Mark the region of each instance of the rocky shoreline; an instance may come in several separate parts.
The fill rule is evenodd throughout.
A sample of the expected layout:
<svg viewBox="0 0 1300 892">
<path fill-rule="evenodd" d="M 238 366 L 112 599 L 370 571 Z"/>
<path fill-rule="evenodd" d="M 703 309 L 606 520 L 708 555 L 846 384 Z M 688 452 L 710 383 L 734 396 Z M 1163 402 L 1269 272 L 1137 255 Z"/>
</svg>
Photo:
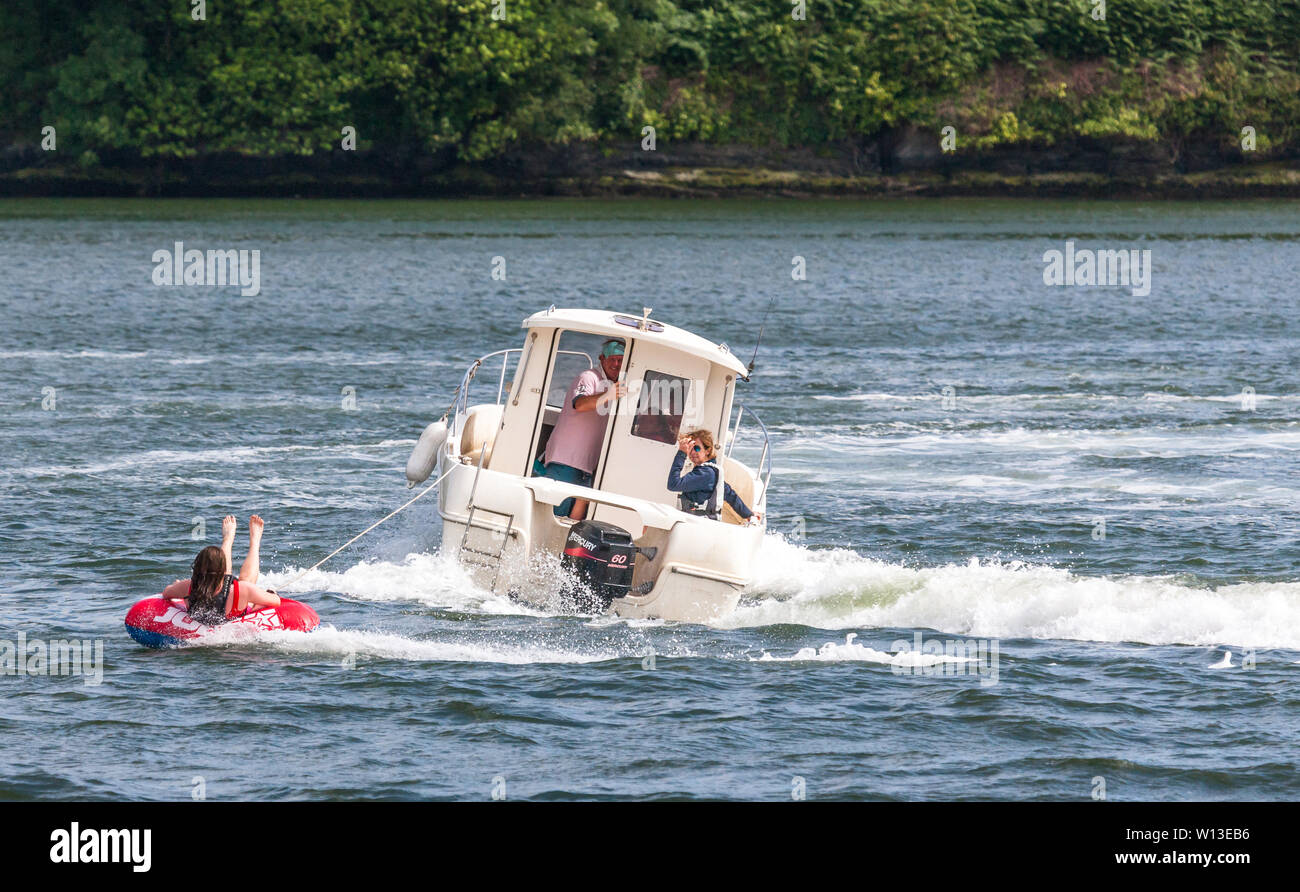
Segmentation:
<svg viewBox="0 0 1300 892">
<path fill-rule="evenodd" d="M 154 196 L 159 197 L 491 197 L 548 196 L 597 197 L 993 197 L 1195 199 L 1300 197 L 1300 157 L 1243 153 L 1210 141 L 1174 147 L 1164 143 L 1077 139 L 1065 145 L 1033 145 L 980 152 L 941 153 L 937 136 L 905 127 L 873 141 L 846 141 L 813 149 L 700 144 L 660 145 L 652 152 L 635 143 L 519 147 L 494 160 L 472 165 L 414 153 L 369 151 L 268 158 L 238 155 L 216 155 L 156 164 L 130 157 L 98 159 L 89 164 L 63 160 L 25 144 L 0 151 L 0 197 Z"/>
</svg>

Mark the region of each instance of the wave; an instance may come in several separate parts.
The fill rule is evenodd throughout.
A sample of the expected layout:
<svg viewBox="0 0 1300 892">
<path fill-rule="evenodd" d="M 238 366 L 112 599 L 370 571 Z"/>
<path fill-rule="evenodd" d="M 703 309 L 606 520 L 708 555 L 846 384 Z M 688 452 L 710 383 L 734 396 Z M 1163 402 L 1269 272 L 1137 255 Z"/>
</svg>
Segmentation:
<svg viewBox="0 0 1300 892">
<path fill-rule="evenodd" d="M 608 648 L 598 648 L 588 651 L 573 650 L 524 639 L 517 642 L 422 639 L 379 631 L 339 629 L 325 623 L 312 632 L 273 631 L 259 630 L 246 625 L 231 624 L 214 629 L 186 646 L 192 647 L 267 646 L 274 650 L 295 655 L 337 658 L 343 668 L 354 668 L 357 662 L 368 659 L 384 659 L 411 662 L 459 662 L 523 664 L 546 663 L 591 663 L 641 655 Z"/>
<path fill-rule="evenodd" d="M 775 657 L 765 650 L 757 661 L 764 662 L 802 662 L 809 661 L 832 662 L 868 662 L 908 668 L 919 667 L 931 667 L 946 663 L 956 664 L 974 662 L 975 658 L 943 654 L 933 654 L 909 649 L 892 652 L 881 651 L 856 643 L 857 633 L 848 633 L 843 644 L 829 642 L 819 647 L 804 647 L 791 656 Z"/>
<path fill-rule="evenodd" d="M 148 351 L 110 351 L 94 349 L 85 349 L 76 351 L 39 349 L 22 349 L 16 350 L 0 351 L 0 358 L 45 359 L 134 359 L 149 356 Z"/>
<path fill-rule="evenodd" d="M 1020 638 L 1300 649 L 1300 582 L 1253 582 L 1202 588 L 1168 576 L 1081 576 L 1064 569 L 1018 562 L 979 561 L 928 568 L 913 568 L 869 558 L 847 549 L 811 550 L 771 533 L 761 551 L 754 584 L 740 606 L 717 624 L 730 629 L 791 624 L 827 629 L 933 629 L 950 634 L 984 638 Z"/>
<path fill-rule="evenodd" d="M 718 629 L 735 630 L 787 624 L 827 630 L 925 629 L 974 638 L 1068 640 L 1176 645 L 1300 649 L 1300 582 L 1248 582 L 1215 587 L 1201 586 L 1173 576 L 1112 575 L 1085 576 L 1060 568 L 1015 561 L 979 560 L 933 567 L 911 567 L 874 559 L 849 549 L 811 549 L 771 532 L 761 548 L 754 582 L 735 611 L 713 622 Z M 264 575 L 263 582 L 284 592 L 327 591 L 370 602 L 412 601 L 439 608 L 494 615 L 547 616 L 547 612 L 477 587 L 459 561 L 437 552 L 411 554 L 401 561 L 366 560 L 339 572 L 316 569 L 288 585 L 301 572 L 294 568 Z M 898 656 L 864 647 L 850 639 L 844 643 L 804 649 L 786 659 L 897 662 Z M 627 621 L 601 616 L 588 622 L 594 627 Z"/>
<path fill-rule="evenodd" d="M 471 576 L 460 562 L 439 552 L 409 554 L 400 562 L 368 559 L 339 572 L 315 569 L 298 578 L 302 571 L 296 567 L 263 575 L 262 582 L 282 592 L 331 591 L 360 600 L 377 602 L 412 601 L 435 607 L 466 610 L 492 614 L 543 616 L 544 612 L 529 607 L 506 596 L 493 594 L 475 585 Z"/>
<path fill-rule="evenodd" d="M 600 662 L 630 656 L 614 650 L 596 650 L 588 652 L 552 647 L 525 639 L 517 643 L 421 639 L 375 631 L 343 630 L 324 625 L 310 633 L 280 632 L 262 632 L 257 639 L 280 651 L 294 654 L 339 657 L 343 666 L 364 658 L 398 660 L 412 662 L 459 662 L 525 664 L 553 663 L 572 664 Z"/>
<path fill-rule="evenodd" d="M 15 474 L 28 477 L 87 475 L 155 466 L 201 464 L 242 464 L 260 461 L 272 456 L 292 453 L 341 454 L 350 456 L 368 450 L 393 448 L 409 441 L 386 440 L 375 444 L 300 445 L 258 446 L 237 446 L 188 450 L 172 450 L 164 449 L 130 453 L 102 463 L 85 465 L 37 466 L 16 469 Z"/>
<path fill-rule="evenodd" d="M 370 349 L 355 352 L 311 349 L 289 351 L 271 350 L 246 355 L 260 363 L 298 364 L 304 362 L 324 362 L 354 366 L 401 364 L 429 367 L 464 368 L 471 360 L 417 356 L 404 352 L 378 353 Z M 168 350 L 114 350 L 92 349 L 68 350 L 29 348 L 25 349 L 0 350 L 0 358 L 53 359 L 129 359 L 148 358 L 173 365 L 194 364 L 225 361 L 228 357 L 224 354 L 194 354 L 177 358 Z"/>
<path fill-rule="evenodd" d="M 959 400 L 958 405 L 990 405 L 999 406 L 1005 404 L 1024 406 L 1050 401 L 1091 402 L 1199 402 L 1242 403 L 1248 396 L 1244 393 L 1196 395 L 1159 392 L 1146 392 L 1139 396 L 1108 393 L 1073 392 L 1038 392 L 1003 394 L 970 394 L 958 385 L 956 391 L 949 397 Z M 813 401 L 834 402 L 942 402 L 946 395 L 939 390 L 908 394 L 896 394 L 884 392 L 864 392 L 848 394 L 817 394 L 812 397 Z M 1257 401 L 1300 402 L 1300 394 L 1258 394 L 1249 394 Z"/>
<path fill-rule="evenodd" d="M 920 426 L 875 432 L 861 429 L 858 425 L 831 426 L 797 425 L 785 445 L 785 454 L 801 455 L 805 450 L 853 452 L 868 448 L 874 453 L 935 454 L 957 454 L 971 451 L 1014 452 L 1017 456 L 1059 454 L 1069 457 L 1092 455 L 1122 458 L 1176 458 L 1205 455 L 1237 455 L 1243 448 L 1271 449 L 1289 452 L 1300 450 L 1300 422 L 1285 421 L 1266 428 L 1172 428 L 1150 427 L 1125 429 L 1073 428 L 1032 429 L 1019 426 L 1001 429 L 969 430 L 935 430 Z"/>
</svg>

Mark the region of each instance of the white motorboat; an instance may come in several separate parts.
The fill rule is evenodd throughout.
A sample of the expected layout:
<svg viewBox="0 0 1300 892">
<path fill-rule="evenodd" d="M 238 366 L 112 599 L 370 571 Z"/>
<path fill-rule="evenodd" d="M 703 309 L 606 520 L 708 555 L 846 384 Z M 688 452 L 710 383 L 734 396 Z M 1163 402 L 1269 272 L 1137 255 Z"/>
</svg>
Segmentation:
<svg viewBox="0 0 1300 892">
<path fill-rule="evenodd" d="M 446 414 L 426 430 L 407 465 L 410 486 L 427 479 L 436 463 L 444 550 L 455 553 L 483 587 L 541 606 L 563 606 L 577 576 L 588 603 L 624 616 L 704 623 L 733 610 L 753 576 L 753 565 L 764 534 L 771 461 L 767 431 L 757 417 L 734 401 L 737 381 L 747 379 L 746 366 L 725 346 L 642 315 L 553 307 L 524 319 L 524 346 L 487 353 L 469 366 Z M 548 442 L 576 377 L 590 369 L 608 387 L 600 355 L 613 340 L 624 348 L 619 378 L 627 394 L 600 406 L 604 435 L 589 486 L 540 476 Z M 725 502 L 721 478 L 707 510 L 683 501 L 668 488 L 669 469 L 678 451 L 677 437 L 696 428 L 714 433 L 720 476 L 756 517 L 746 522 Z M 585 516 L 575 520 L 555 510 L 569 499 L 586 500 Z M 475 401 L 470 391 L 480 392 L 496 389 L 496 400 Z M 743 419 L 745 441 L 737 451 Z"/>
</svg>

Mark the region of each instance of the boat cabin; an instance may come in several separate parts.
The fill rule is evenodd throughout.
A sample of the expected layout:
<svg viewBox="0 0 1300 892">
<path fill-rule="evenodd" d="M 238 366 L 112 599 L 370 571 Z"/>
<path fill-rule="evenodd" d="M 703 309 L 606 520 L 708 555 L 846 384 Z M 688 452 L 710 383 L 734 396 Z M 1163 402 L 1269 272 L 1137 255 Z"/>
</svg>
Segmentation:
<svg viewBox="0 0 1300 892">
<path fill-rule="evenodd" d="M 724 480 L 753 511 L 764 514 L 772 464 L 766 430 L 755 416 L 734 402 L 736 382 L 747 370 L 726 346 L 652 319 L 648 309 L 638 316 L 607 311 L 551 308 L 524 320 L 524 345 L 482 356 L 466 370 L 441 433 L 437 422 L 424 432 L 439 451 L 439 506 L 445 543 L 456 542 L 461 561 L 477 567 L 486 588 L 542 599 L 546 585 L 528 582 L 535 558 L 571 556 L 568 538 L 586 534 L 558 513 L 569 498 L 587 501 L 584 530 L 612 530 L 635 546 L 634 571 L 625 596 L 610 596 L 619 614 L 701 622 L 732 609 L 749 580 L 765 528 L 761 520 L 746 526 L 719 494 L 717 519 L 683 511 L 666 483 L 681 433 L 700 428 L 713 432 Z M 579 437 L 575 443 L 590 444 L 590 485 L 544 477 L 543 456 L 556 460 L 548 447 L 576 379 L 585 374 L 596 382 L 623 383 L 626 394 L 580 415 L 592 441 Z M 762 449 L 752 470 L 733 456 L 742 414 L 750 414 Z M 613 342 L 621 349 L 622 363 L 601 362 Z M 495 400 L 481 393 L 486 380 L 496 384 Z"/>
<path fill-rule="evenodd" d="M 644 500 L 673 509 L 678 495 L 667 489 L 666 480 L 680 434 L 699 427 L 712 431 L 721 451 L 725 444 L 737 377 L 745 375 L 745 366 L 725 347 L 681 329 L 650 319 L 648 309 L 642 316 L 554 307 L 528 317 L 522 324 L 527 333 L 523 348 L 504 352 L 498 404 L 474 406 L 466 416 L 460 454 L 488 470 L 525 477 L 539 476 L 542 457 L 575 378 L 589 368 L 606 380 L 600 361 L 602 347 L 612 339 L 622 344 L 623 358 L 619 378 L 627 387 L 627 396 L 597 410 L 605 420 L 605 432 L 590 487 L 606 494 Z M 642 526 L 633 514 L 610 503 L 592 505 L 586 516 L 633 528 Z M 754 488 L 736 468 L 727 467 L 726 479 L 747 503 L 753 504 Z M 739 519 L 727 507 L 723 518 L 737 523 Z M 506 382 L 507 368 L 514 376 Z"/>
</svg>

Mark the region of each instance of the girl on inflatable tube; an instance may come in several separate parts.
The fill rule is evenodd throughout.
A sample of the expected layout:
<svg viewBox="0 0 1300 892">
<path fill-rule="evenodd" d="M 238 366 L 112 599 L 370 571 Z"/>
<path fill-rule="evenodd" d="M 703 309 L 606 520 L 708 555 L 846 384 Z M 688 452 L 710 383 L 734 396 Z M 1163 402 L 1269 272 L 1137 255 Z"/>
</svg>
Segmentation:
<svg viewBox="0 0 1300 892">
<path fill-rule="evenodd" d="M 237 524 L 233 514 L 223 518 L 221 547 L 207 546 L 200 551 L 193 562 L 191 580 L 176 580 L 163 591 L 161 598 L 188 599 L 187 612 L 192 619 L 212 627 L 241 615 L 252 605 L 277 607 L 282 603 L 278 595 L 255 584 L 260 575 L 259 552 L 264 523 L 260 516 L 252 515 L 249 520 L 249 544 L 247 554 L 237 577 L 230 575 L 232 564 L 232 550 Z"/>
</svg>

